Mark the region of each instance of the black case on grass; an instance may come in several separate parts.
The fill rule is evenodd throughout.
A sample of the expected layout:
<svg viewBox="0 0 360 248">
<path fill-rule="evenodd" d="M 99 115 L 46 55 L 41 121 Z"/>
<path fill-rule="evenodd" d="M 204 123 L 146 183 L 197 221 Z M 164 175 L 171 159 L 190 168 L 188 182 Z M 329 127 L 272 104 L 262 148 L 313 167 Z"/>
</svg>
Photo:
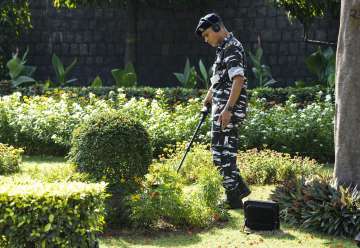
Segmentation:
<svg viewBox="0 0 360 248">
<path fill-rule="evenodd" d="M 245 226 L 253 230 L 276 230 L 280 228 L 279 211 L 279 207 L 278 203 L 271 201 L 248 200 L 244 202 L 244 206 Z"/>
</svg>

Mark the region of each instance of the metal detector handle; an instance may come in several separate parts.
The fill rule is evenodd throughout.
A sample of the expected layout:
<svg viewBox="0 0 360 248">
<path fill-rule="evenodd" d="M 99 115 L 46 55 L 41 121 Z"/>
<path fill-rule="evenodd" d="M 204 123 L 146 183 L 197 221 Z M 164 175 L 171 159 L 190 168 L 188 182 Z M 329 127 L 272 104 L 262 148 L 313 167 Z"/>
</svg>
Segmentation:
<svg viewBox="0 0 360 248">
<path fill-rule="evenodd" d="M 210 111 L 211 107 L 211 104 L 207 104 L 207 105 L 203 107 L 201 111 L 202 115 L 200 122 L 199 122 L 191 140 L 188 145 L 186 149 L 186 151 L 182 158 L 182 159 L 179 166 L 177 170 L 178 173 L 180 169 L 181 168 L 184 161 L 188 152 L 189 152 L 191 146 L 201 126 L 205 120 Z"/>
</svg>

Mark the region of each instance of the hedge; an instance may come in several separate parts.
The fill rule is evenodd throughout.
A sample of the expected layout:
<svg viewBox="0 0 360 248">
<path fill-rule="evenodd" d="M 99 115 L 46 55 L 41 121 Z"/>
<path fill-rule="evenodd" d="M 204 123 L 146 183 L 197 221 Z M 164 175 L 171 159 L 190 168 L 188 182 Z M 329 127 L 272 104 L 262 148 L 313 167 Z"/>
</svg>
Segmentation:
<svg viewBox="0 0 360 248">
<path fill-rule="evenodd" d="M 168 145 L 172 145 L 185 140 L 189 140 L 199 120 L 199 110 L 201 106 L 201 98 L 191 99 L 185 104 L 179 104 L 172 106 L 166 103 L 166 98 L 160 89 L 155 99 L 127 99 L 123 93 L 111 92 L 112 99 L 102 100 L 91 94 L 87 100 L 82 97 L 76 98 L 69 93 L 61 93 L 60 98 L 40 96 L 32 97 L 22 97 L 20 93 L 15 93 L 0 100 L 6 118 L 0 121 L 0 130 L 13 130 L 6 134 L 11 138 L 9 144 L 20 147 L 24 147 L 27 154 L 65 154 L 70 148 L 71 134 L 81 121 L 87 119 L 92 113 L 109 111 L 115 109 L 139 121 L 148 131 L 153 149 L 153 156 L 161 154 L 163 149 Z M 243 150 L 251 148 L 266 148 L 295 155 L 303 155 L 326 161 L 333 161 L 334 148 L 333 135 L 333 124 L 334 108 L 333 99 L 330 95 L 326 95 L 325 100 L 312 103 L 302 107 L 296 101 L 295 96 L 290 96 L 288 101 L 282 105 L 276 105 L 270 108 L 265 99 L 255 98 L 251 100 L 247 117 L 239 132 L 240 136 L 239 148 Z M 204 142 L 209 142 L 210 119 L 209 117 L 201 129 L 197 140 Z"/>
<path fill-rule="evenodd" d="M 43 183 L 35 182 L 34 184 L 28 185 L 4 184 L 0 186 L 0 246 L 13 248 L 22 247 L 87 247 L 88 243 L 94 242 L 95 238 L 95 233 L 101 231 L 104 221 L 105 210 L 104 209 L 104 201 L 106 197 L 105 189 L 106 183 L 92 184 L 87 184 L 78 182 L 54 183 Z"/>
<path fill-rule="evenodd" d="M 278 103 L 283 103 L 288 100 L 291 95 L 295 95 L 296 102 L 306 103 L 316 101 L 317 93 L 320 91 L 326 92 L 334 96 L 334 91 L 328 92 L 323 86 L 314 86 L 310 87 L 297 88 L 295 87 L 277 88 L 271 88 L 267 87 L 261 88 L 249 89 L 248 93 L 250 97 L 255 95 L 259 98 L 265 98 L 269 102 L 273 104 Z M 43 95 L 52 96 L 57 95 L 61 92 L 72 92 L 76 96 L 88 97 L 90 92 L 101 98 L 107 98 L 110 91 L 117 91 L 117 87 L 102 87 L 98 88 L 86 87 L 66 87 L 61 89 L 57 88 L 41 89 L 35 91 L 30 88 L 20 88 L 19 90 L 22 94 L 27 96 L 38 95 Z M 168 104 L 172 105 L 177 102 L 185 102 L 191 98 L 204 97 L 207 91 L 203 89 L 191 89 L 175 87 L 169 87 L 167 88 L 161 88 L 164 91 L 165 96 L 168 100 Z M 160 88 L 146 87 L 133 87 L 129 88 L 123 88 L 124 93 L 128 99 L 133 97 L 138 98 L 142 97 L 147 98 L 155 98 L 157 90 Z"/>
</svg>

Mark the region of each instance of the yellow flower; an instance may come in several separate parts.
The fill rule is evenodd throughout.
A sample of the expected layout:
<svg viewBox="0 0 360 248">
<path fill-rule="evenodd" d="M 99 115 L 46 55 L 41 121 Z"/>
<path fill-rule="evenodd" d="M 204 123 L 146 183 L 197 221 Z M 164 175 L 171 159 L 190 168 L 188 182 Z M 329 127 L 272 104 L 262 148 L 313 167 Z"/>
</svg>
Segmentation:
<svg viewBox="0 0 360 248">
<path fill-rule="evenodd" d="M 134 176 L 134 178 L 133 178 L 136 183 L 139 184 L 142 182 L 142 178 L 140 177 Z"/>
<path fill-rule="evenodd" d="M 135 195 L 131 195 L 131 201 L 135 201 L 133 202 L 140 200 L 140 195 L 138 194 L 133 194 Z"/>
</svg>

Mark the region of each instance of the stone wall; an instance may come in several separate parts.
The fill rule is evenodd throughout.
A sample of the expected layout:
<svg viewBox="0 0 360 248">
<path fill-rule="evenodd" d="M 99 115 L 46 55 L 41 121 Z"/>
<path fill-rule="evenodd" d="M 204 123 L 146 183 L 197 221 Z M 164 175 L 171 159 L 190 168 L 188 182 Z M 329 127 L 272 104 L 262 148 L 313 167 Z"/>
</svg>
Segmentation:
<svg viewBox="0 0 360 248">
<path fill-rule="evenodd" d="M 153 8 L 149 6 L 139 6 L 138 11 L 138 28 L 137 59 L 136 66 L 141 84 L 156 86 L 174 86 L 178 84 L 172 72 L 182 72 L 187 56 L 193 64 L 197 66 L 200 57 L 209 68 L 214 57 L 215 50 L 202 42 L 193 32 L 199 18 L 210 11 L 214 11 L 220 14 L 229 30 L 235 34 L 243 44 L 246 49 L 254 51 L 254 47 L 260 37 L 264 52 L 264 63 L 270 66 L 274 78 L 286 84 L 290 84 L 299 79 L 309 79 L 309 74 L 304 63 L 305 58 L 317 47 L 303 42 L 303 27 L 298 23 L 291 24 L 283 11 L 271 7 L 266 0 L 236 0 L 220 1 L 216 0 L 213 4 L 199 8 L 187 8 L 175 10 Z M 33 24 L 34 28 L 23 40 L 24 45 L 30 45 L 29 63 L 38 66 L 36 78 L 41 79 L 53 78 L 54 74 L 51 63 L 51 54 L 56 53 L 65 64 L 69 64 L 76 56 L 79 60 L 73 75 L 80 80 L 79 84 L 86 85 L 99 74 L 109 85 L 112 80 L 110 69 L 123 67 L 126 25 L 126 12 L 120 8 L 84 8 L 69 10 L 57 10 L 52 7 L 49 0 L 32 1 Z M 338 29 L 337 21 L 326 22 L 322 21 L 316 24 L 314 30 L 310 33 L 313 39 L 336 41 Z"/>
</svg>

